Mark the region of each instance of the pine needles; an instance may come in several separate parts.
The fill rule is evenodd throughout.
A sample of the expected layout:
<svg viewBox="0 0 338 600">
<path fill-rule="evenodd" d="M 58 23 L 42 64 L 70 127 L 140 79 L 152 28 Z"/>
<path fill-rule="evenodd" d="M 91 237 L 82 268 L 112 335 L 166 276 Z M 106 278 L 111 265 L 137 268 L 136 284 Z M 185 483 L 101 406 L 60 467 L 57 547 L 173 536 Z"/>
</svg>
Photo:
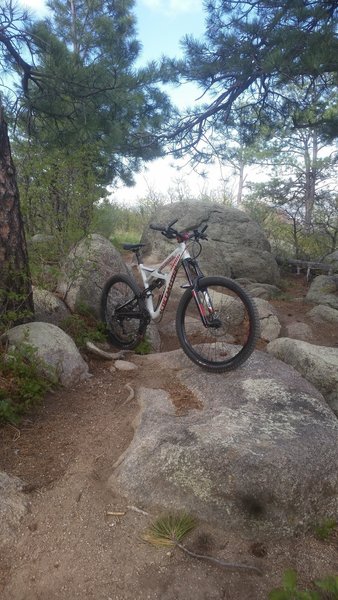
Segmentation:
<svg viewBox="0 0 338 600">
<path fill-rule="evenodd" d="M 254 566 L 240 563 L 232 563 L 224 561 L 214 557 L 202 554 L 198 554 L 190 550 L 181 543 L 184 537 L 196 527 L 197 523 L 195 519 L 186 513 L 176 514 L 172 514 L 164 515 L 160 517 L 150 525 L 148 529 L 143 535 L 143 540 L 155 546 L 177 547 L 193 558 L 202 559 L 213 563 L 230 570 L 245 570 L 254 572 L 260 575 L 262 574 L 261 570 Z"/>
<path fill-rule="evenodd" d="M 196 522 L 194 518 L 185 513 L 182 513 L 177 515 L 170 514 L 159 517 L 149 528 L 143 536 L 143 539 L 149 543 L 156 546 L 173 546 L 182 541 L 185 536 L 195 528 Z"/>
</svg>

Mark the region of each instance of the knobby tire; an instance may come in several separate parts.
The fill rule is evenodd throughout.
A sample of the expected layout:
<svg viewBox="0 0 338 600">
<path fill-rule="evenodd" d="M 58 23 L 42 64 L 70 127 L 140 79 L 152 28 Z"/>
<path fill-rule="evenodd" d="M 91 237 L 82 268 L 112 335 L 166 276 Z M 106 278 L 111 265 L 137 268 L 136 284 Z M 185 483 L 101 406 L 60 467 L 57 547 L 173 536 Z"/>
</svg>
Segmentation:
<svg viewBox="0 0 338 600">
<path fill-rule="evenodd" d="M 206 370 L 214 372 L 224 372 L 237 368 L 247 360 L 255 348 L 260 332 L 258 315 L 256 306 L 247 293 L 233 280 L 223 277 L 205 277 L 199 280 L 197 290 L 201 310 L 205 312 L 210 327 L 204 327 L 192 289 L 188 289 L 182 297 L 178 307 L 176 319 L 176 330 L 182 348 L 188 357 L 195 363 Z M 210 310 L 209 303 L 210 297 L 215 311 Z"/>
<path fill-rule="evenodd" d="M 148 322 L 147 317 L 147 311 L 144 302 L 140 296 L 141 292 L 136 282 L 129 275 L 119 274 L 111 277 L 106 283 L 103 289 L 101 297 L 101 319 L 105 324 L 108 337 L 112 344 L 123 349 L 134 349 L 144 337 Z"/>
</svg>

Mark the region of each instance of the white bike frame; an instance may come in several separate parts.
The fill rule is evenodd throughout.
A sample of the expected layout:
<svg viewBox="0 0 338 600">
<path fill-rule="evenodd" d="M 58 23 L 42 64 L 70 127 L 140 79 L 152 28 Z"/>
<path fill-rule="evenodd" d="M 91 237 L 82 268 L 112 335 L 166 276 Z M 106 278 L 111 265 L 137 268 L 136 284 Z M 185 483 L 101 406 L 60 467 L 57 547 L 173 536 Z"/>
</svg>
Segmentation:
<svg viewBox="0 0 338 600">
<path fill-rule="evenodd" d="M 143 283 L 146 292 L 145 303 L 151 319 L 155 321 L 161 317 L 169 298 L 180 264 L 182 260 L 191 258 L 185 241 L 179 243 L 173 252 L 157 267 L 146 266 L 142 263 L 137 264 Z M 161 280 L 164 282 L 164 286 L 161 290 L 161 294 L 159 303 L 156 309 L 154 307 L 153 298 L 151 290 L 147 293 L 147 291 L 151 285 L 155 280 Z M 168 273 L 163 273 L 162 269 L 169 265 L 171 267 Z"/>
</svg>

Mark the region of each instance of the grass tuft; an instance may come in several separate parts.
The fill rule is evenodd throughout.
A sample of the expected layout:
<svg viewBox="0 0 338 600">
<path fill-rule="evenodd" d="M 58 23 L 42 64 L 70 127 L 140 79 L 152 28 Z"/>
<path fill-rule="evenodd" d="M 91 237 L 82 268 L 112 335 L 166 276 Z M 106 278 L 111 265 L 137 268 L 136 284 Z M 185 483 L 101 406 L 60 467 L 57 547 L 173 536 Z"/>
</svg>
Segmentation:
<svg viewBox="0 0 338 600">
<path fill-rule="evenodd" d="M 159 517 L 148 529 L 143 536 L 143 539 L 149 543 L 156 546 L 173 546 L 182 541 L 185 536 L 195 528 L 196 524 L 196 520 L 191 516 L 185 513 L 179 514 L 170 514 Z"/>
</svg>

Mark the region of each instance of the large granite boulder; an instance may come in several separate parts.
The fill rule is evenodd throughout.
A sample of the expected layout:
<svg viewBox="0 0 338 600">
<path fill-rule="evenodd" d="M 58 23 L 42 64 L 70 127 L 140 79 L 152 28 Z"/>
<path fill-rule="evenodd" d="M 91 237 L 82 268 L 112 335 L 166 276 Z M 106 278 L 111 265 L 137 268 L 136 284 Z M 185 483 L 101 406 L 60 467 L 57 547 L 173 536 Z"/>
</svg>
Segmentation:
<svg viewBox="0 0 338 600">
<path fill-rule="evenodd" d="M 267 347 L 268 352 L 277 358 L 294 367 L 302 376 L 313 384 L 323 395 L 332 409 L 338 414 L 338 348 L 325 347 L 314 345 L 304 341 L 286 338 L 280 338 L 271 342 Z"/>
<path fill-rule="evenodd" d="M 311 284 L 308 292 L 305 299 L 307 302 L 330 306 L 331 308 L 338 309 L 338 276 L 331 276 L 321 275 L 316 277 Z"/>
<path fill-rule="evenodd" d="M 92 234 L 78 243 L 70 252 L 63 266 L 62 273 L 58 282 L 57 291 L 63 298 L 69 308 L 73 311 L 81 305 L 89 308 L 94 315 L 99 318 L 100 314 L 100 300 L 103 286 L 109 277 L 120 272 L 127 273 L 127 268 L 123 261 L 121 256 L 109 240 L 98 234 Z"/>
<path fill-rule="evenodd" d="M 35 321 L 50 323 L 58 326 L 65 319 L 71 314 L 69 309 L 61 299 L 51 292 L 47 290 L 35 287 L 33 287 L 33 298 L 35 313 Z"/>
<path fill-rule="evenodd" d="M 137 505 L 156 510 L 183 510 L 217 526 L 219 530 L 226 532 L 230 530 L 253 536 L 278 536 L 311 526 L 337 514 L 338 502 L 338 421 L 318 391 L 292 368 L 264 353 L 256 351 L 240 369 L 224 374 L 207 373 L 195 366 L 179 351 L 134 358 L 138 365 L 156 370 L 165 369 L 167 375 L 172 369 L 178 379 L 178 394 L 181 384 L 199 408 L 178 413 L 169 394 L 163 389 L 141 389 L 137 396 L 141 410 L 134 424 L 135 434 L 132 443 L 119 460 L 109 481 L 114 493 L 121 493 Z"/>
<path fill-rule="evenodd" d="M 62 330 L 56 326 L 48 323 L 35 322 L 17 326 L 9 330 L 1 337 L 1 341 L 8 343 L 8 353 L 12 347 L 21 346 L 24 344 L 30 345 L 36 349 L 37 358 L 41 360 L 40 368 L 46 375 L 57 379 L 63 386 L 71 386 L 88 377 L 88 365 L 83 359 L 73 340 Z"/>
<path fill-rule="evenodd" d="M 184 202 L 180 202 L 159 207 L 149 222 L 164 224 L 171 222 L 175 218 L 179 218 L 176 226 L 179 230 L 196 228 L 208 224 L 208 241 L 202 242 L 203 250 L 199 260 L 202 268 L 206 275 L 221 275 L 236 278 L 246 277 L 257 282 L 276 284 L 279 279 L 279 272 L 277 264 L 271 253 L 270 245 L 259 225 L 243 212 L 237 209 L 215 204 Z M 175 247 L 175 241 L 169 241 L 159 233 L 151 230 L 146 226 L 141 241 L 147 245 L 144 254 L 151 260 L 160 261 L 169 253 L 171 245 Z"/>
</svg>

